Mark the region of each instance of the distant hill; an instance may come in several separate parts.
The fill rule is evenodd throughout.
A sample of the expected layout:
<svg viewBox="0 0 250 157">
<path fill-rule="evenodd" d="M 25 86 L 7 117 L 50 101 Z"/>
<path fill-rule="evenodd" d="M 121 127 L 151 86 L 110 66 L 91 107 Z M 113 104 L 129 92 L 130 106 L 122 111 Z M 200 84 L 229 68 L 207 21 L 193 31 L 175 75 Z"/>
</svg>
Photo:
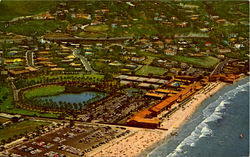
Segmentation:
<svg viewBox="0 0 250 157">
<path fill-rule="evenodd" d="M 2 0 L 0 3 L 0 21 L 8 21 L 16 17 L 22 16 L 26 16 L 35 14 L 46 11 L 47 10 L 51 8 L 55 8 L 56 6 L 56 1 L 52 0 L 48 1 L 49 0 L 39 1 L 8 1 Z"/>
</svg>

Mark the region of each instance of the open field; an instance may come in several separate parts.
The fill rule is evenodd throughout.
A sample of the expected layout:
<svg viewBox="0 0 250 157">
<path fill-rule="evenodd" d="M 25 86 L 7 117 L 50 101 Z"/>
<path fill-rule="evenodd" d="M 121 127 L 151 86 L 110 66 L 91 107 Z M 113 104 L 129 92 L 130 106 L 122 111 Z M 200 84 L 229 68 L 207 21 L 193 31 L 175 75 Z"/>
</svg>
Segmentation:
<svg viewBox="0 0 250 157">
<path fill-rule="evenodd" d="M 158 75 L 163 75 L 166 71 L 167 73 L 167 69 L 162 68 L 158 67 L 148 66 L 150 65 L 146 65 L 144 66 L 135 73 L 137 75 L 141 75 L 148 76 L 149 74 Z"/>
<path fill-rule="evenodd" d="M 173 56 L 172 59 L 178 61 L 187 63 L 200 67 L 207 68 L 211 68 L 215 66 L 220 60 L 217 58 L 211 56 L 205 57 L 188 57 L 176 55 L 177 56 Z"/>
<path fill-rule="evenodd" d="M 37 97 L 46 96 L 55 95 L 61 93 L 65 91 L 65 86 L 53 85 L 48 85 L 50 86 L 41 87 L 30 90 L 24 92 L 24 96 L 29 99 L 30 98 Z"/>
<path fill-rule="evenodd" d="M 36 130 L 36 128 L 42 125 L 46 125 L 50 124 L 48 122 L 34 121 L 23 121 L 21 122 L 20 122 L 12 124 L 8 127 L 1 129 L 0 130 L 0 140 L 8 140 L 8 138 L 13 138 L 15 135 L 18 136 L 21 134 L 23 134 L 27 132 L 31 132 Z"/>
</svg>

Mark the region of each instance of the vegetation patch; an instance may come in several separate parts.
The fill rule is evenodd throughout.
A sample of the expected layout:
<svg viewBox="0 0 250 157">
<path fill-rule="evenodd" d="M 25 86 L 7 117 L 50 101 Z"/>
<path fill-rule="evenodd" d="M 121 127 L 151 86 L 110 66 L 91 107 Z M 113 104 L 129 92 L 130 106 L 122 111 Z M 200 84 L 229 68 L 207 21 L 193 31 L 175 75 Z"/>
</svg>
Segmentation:
<svg viewBox="0 0 250 157">
<path fill-rule="evenodd" d="M 217 58 L 211 56 L 205 57 L 190 57 L 175 55 L 177 56 L 173 56 L 172 59 L 180 62 L 183 62 L 191 64 L 197 66 L 197 67 L 210 68 L 214 67 L 220 60 Z"/>
<path fill-rule="evenodd" d="M 95 26 L 88 26 L 84 29 L 87 31 L 92 32 L 103 32 L 108 30 L 109 28 L 109 26 L 107 25 L 99 25 Z"/>
<path fill-rule="evenodd" d="M 44 77 L 38 77 L 26 79 L 21 79 L 16 82 L 15 83 L 15 84 L 18 89 L 33 85 L 42 83 L 44 84 L 49 83 L 53 83 L 65 81 L 80 81 L 85 82 L 96 83 L 100 82 L 104 79 L 104 75 L 94 74 L 89 74 L 85 75 L 81 74 L 78 74 L 74 75 L 53 75 Z"/>
<path fill-rule="evenodd" d="M 66 21 L 54 20 L 31 20 L 27 21 L 22 21 L 15 24 L 13 24 L 9 25 L 6 29 L 4 25 L 0 26 L 0 30 L 4 32 L 12 32 L 18 34 L 30 36 L 36 34 L 38 35 L 42 35 L 49 31 L 53 31 L 59 28 L 64 28 L 67 26 L 67 22 Z"/>
<path fill-rule="evenodd" d="M 10 121 L 10 119 L 2 117 L 0 117 L 0 124 L 2 124 L 8 121 Z"/>
<path fill-rule="evenodd" d="M 167 72 L 167 69 L 162 68 L 158 67 L 151 66 L 147 65 L 144 66 L 137 71 L 136 72 L 135 74 L 138 75 L 142 75 L 147 76 L 151 74 L 156 75 L 162 75 Z"/>
<path fill-rule="evenodd" d="M 65 91 L 65 86 L 53 85 L 48 85 L 50 86 L 41 87 L 30 90 L 24 92 L 24 96 L 28 99 L 36 97 L 47 96 L 56 95 Z"/>
<path fill-rule="evenodd" d="M 106 34 L 101 32 L 94 32 L 96 33 L 92 32 L 80 32 L 80 33 L 75 35 L 85 38 L 97 38 L 106 37 Z"/>
<path fill-rule="evenodd" d="M 0 85 L 0 112 L 7 112 L 5 111 L 13 109 L 13 99 L 12 94 L 10 88 L 7 87 L 7 85 L 1 82 Z"/>
<path fill-rule="evenodd" d="M 46 11 L 52 8 L 55 8 L 57 2 L 52 0 L 53 1 L 45 1 L 47 2 L 41 1 L 1 1 L 0 4 L 0 8 L 1 12 L 0 21 L 3 20 L 10 20 L 16 17 L 23 16 L 32 15 Z"/>
<path fill-rule="evenodd" d="M 7 85 L 6 83 L 0 82 L 0 112 L 10 113 L 13 114 L 17 114 L 33 116 L 46 117 L 52 118 L 56 118 L 60 115 L 59 114 L 47 113 L 42 113 L 34 111 L 22 109 L 14 105 L 13 100 L 13 96 L 11 90 Z"/>
<path fill-rule="evenodd" d="M 14 138 L 18 136 L 26 134 L 26 133 L 34 131 L 43 125 L 47 125 L 51 123 L 48 122 L 36 121 L 24 121 L 16 123 L 15 123 L 6 128 L 0 129 L 0 139 L 2 144 L 3 142 L 3 140 L 8 140 L 10 138 Z"/>
</svg>

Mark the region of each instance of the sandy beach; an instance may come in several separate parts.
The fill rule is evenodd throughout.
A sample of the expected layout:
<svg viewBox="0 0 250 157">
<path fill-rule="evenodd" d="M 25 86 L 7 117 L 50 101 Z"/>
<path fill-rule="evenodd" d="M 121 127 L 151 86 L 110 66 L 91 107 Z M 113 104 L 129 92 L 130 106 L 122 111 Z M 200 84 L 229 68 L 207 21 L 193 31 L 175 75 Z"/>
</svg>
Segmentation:
<svg viewBox="0 0 250 157">
<path fill-rule="evenodd" d="M 214 94 L 227 84 L 226 83 L 220 82 L 213 82 L 215 83 L 210 83 L 203 88 L 199 91 L 186 102 L 184 106 L 180 108 L 168 117 L 163 120 L 159 129 L 149 130 L 151 129 L 142 129 L 137 131 L 133 134 L 123 139 L 113 143 L 107 147 L 104 148 L 92 155 L 95 156 L 123 156 L 125 157 L 140 156 L 141 153 L 145 154 L 145 150 L 158 145 L 158 141 L 159 142 L 175 133 L 177 133 L 179 128 L 188 120 L 204 100 L 208 98 Z"/>
</svg>

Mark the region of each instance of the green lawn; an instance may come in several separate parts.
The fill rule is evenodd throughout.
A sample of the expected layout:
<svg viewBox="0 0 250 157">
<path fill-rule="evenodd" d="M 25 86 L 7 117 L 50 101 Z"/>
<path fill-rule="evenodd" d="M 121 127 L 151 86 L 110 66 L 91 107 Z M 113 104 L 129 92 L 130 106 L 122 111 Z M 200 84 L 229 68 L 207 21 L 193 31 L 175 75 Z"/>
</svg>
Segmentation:
<svg viewBox="0 0 250 157">
<path fill-rule="evenodd" d="M 37 97 L 46 96 L 55 95 L 61 93 L 65 91 L 65 86 L 53 85 L 48 85 L 50 86 L 41 87 L 25 91 L 24 94 L 25 97 L 29 99 L 30 98 Z"/>
<path fill-rule="evenodd" d="M 108 63 L 101 62 L 95 61 L 93 63 L 92 61 L 93 68 L 97 71 L 101 71 L 107 73 L 113 73 L 116 72 L 114 73 L 119 72 L 121 71 L 121 68 L 116 66 L 112 66 L 108 65 Z"/>
<path fill-rule="evenodd" d="M 156 57 L 147 56 L 148 58 L 142 62 L 145 64 L 149 64 L 148 65 L 152 63 L 155 58 Z"/>
<path fill-rule="evenodd" d="M 205 57 L 188 57 L 176 55 L 177 56 L 173 56 L 172 59 L 178 61 L 183 62 L 194 65 L 200 67 L 206 68 L 210 68 L 214 67 L 217 63 L 219 63 L 220 60 L 217 58 L 211 56 Z"/>
<path fill-rule="evenodd" d="M 137 71 L 136 72 L 135 74 L 137 75 L 141 75 L 148 76 L 149 74 L 158 75 L 163 75 L 166 71 L 167 73 L 167 69 L 162 68 L 158 67 L 151 66 L 147 65 L 144 66 Z"/>
<path fill-rule="evenodd" d="M 4 83 L 0 82 L 0 101 L 1 99 L 0 106 L 0 112 L 4 112 L 8 113 L 17 114 L 33 116 L 35 115 L 41 117 L 57 118 L 59 115 L 60 114 L 45 113 L 41 113 L 34 111 L 27 110 L 19 108 L 15 105 L 14 106 L 13 97 L 11 91 L 11 89 L 7 87 L 8 86 Z"/>
<path fill-rule="evenodd" d="M 36 127 L 38 127 L 42 125 L 47 125 L 51 124 L 49 122 L 35 121 L 23 121 L 21 122 L 20 122 L 12 124 L 8 127 L 1 129 L 0 130 L 0 140 L 8 140 L 8 138 L 11 138 L 15 136 L 15 135 L 19 136 L 17 135 L 24 134 L 26 132 L 31 132 L 36 130 Z"/>
</svg>

